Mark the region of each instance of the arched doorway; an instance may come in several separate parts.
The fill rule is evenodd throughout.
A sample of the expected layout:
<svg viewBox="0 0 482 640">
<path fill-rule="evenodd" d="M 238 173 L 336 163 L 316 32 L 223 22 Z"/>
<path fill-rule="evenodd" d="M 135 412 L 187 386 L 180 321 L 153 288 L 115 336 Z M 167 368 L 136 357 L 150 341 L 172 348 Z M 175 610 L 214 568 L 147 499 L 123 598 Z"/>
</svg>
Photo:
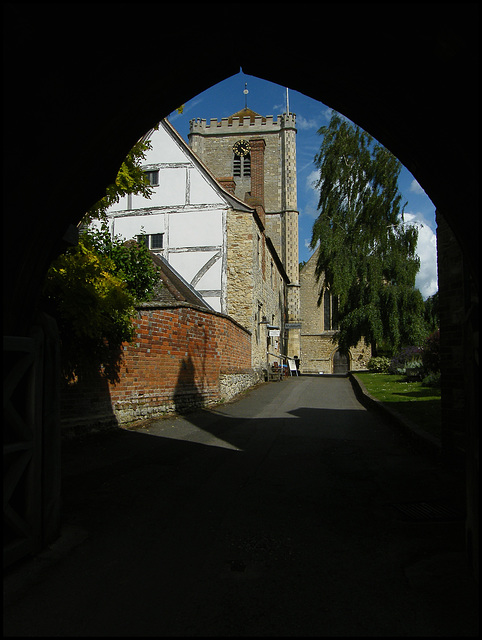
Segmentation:
<svg viewBox="0 0 482 640">
<path fill-rule="evenodd" d="M 344 374 L 348 373 L 349 369 L 349 355 L 344 352 L 338 350 L 334 353 L 333 360 L 333 374 Z"/>
</svg>

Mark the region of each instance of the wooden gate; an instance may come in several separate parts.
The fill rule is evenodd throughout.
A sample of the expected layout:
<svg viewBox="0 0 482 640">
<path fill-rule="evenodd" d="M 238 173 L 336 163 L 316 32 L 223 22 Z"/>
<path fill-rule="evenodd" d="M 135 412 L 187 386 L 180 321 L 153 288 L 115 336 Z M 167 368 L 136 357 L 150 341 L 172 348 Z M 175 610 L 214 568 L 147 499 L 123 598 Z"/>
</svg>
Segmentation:
<svg viewBox="0 0 482 640">
<path fill-rule="evenodd" d="M 4 567 L 9 566 L 24 556 L 35 553 L 58 536 L 60 528 L 60 429 L 57 388 L 58 364 L 58 344 L 55 322 L 44 318 L 41 326 L 36 326 L 30 337 L 4 336 L 4 396 L 3 429 L 4 495 Z"/>
</svg>

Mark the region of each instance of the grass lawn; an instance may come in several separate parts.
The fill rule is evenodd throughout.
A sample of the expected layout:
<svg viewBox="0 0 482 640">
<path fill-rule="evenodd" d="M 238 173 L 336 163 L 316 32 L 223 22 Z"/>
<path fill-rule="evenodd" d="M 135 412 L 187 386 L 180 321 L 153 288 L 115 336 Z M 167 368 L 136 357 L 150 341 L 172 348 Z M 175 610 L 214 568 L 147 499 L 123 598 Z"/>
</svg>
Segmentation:
<svg viewBox="0 0 482 640">
<path fill-rule="evenodd" d="M 439 388 L 428 387 L 419 382 L 406 382 L 403 376 L 380 373 L 355 373 L 370 395 L 377 399 L 416 424 L 422 429 L 436 437 L 440 438 L 441 424 L 441 392 Z"/>
</svg>

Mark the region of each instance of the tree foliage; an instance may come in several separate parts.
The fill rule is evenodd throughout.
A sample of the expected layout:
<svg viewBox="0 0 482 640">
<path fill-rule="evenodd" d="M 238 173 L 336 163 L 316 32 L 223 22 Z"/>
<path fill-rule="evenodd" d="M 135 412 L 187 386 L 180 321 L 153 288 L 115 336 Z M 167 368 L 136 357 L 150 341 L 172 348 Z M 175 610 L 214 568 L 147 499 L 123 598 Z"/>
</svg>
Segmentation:
<svg viewBox="0 0 482 640">
<path fill-rule="evenodd" d="M 323 127 L 317 132 L 324 137 L 319 152 L 314 159 L 319 171 L 317 186 L 319 190 L 319 215 L 313 226 L 311 248 L 318 251 L 316 274 L 321 286 L 318 303 L 321 304 L 323 289 L 327 289 L 338 298 L 339 330 L 335 337 L 341 349 L 347 350 L 362 338 L 373 345 L 388 342 L 395 351 L 402 345 L 419 343 L 424 333 L 422 295 L 415 288 L 415 277 L 419 268 L 419 260 L 415 253 L 418 235 L 417 227 L 403 223 L 403 210 L 402 197 L 398 189 L 398 178 L 402 165 L 388 150 L 374 141 L 369 135 L 334 112 L 328 126 Z"/>
<path fill-rule="evenodd" d="M 131 150 L 119 169 L 115 182 L 106 188 L 106 195 L 89 210 L 83 220 L 83 226 L 95 219 L 101 220 L 101 229 L 83 232 L 77 245 L 68 249 L 51 264 L 44 285 L 42 300 L 42 307 L 57 319 L 61 341 L 62 370 L 67 381 L 97 375 L 102 367 L 106 378 L 113 382 L 117 380 L 123 342 L 129 342 L 133 336 L 133 319 L 136 303 L 148 300 L 159 279 L 158 272 L 145 243 L 133 240 L 126 243 L 118 237 L 112 239 L 105 220 L 107 209 L 126 194 L 141 194 L 149 198 L 152 192 L 140 164 L 150 146 L 150 142 L 140 141 Z"/>
<path fill-rule="evenodd" d="M 155 286 L 159 280 L 158 269 L 153 262 L 145 242 L 133 240 L 124 243 L 120 237 L 112 238 L 106 223 L 102 223 L 100 229 L 84 233 L 83 241 L 97 253 L 112 260 L 114 274 L 126 283 L 128 291 L 132 294 L 137 302 L 141 302 L 149 300 Z"/>
<path fill-rule="evenodd" d="M 439 296 L 439 292 L 437 292 L 425 300 L 424 305 L 424 317 L 427 328 L 430 333 L 438 329 L 440 325 Z"/>
<path fill-rule="evenodd" d="M 50 266 L 43 290 L 43 302 L 47 311 L 57 319 L 61 340 L 62 371 L 67 380 L 89 376 L 103 366 L 107 378 L 112 381 L 117 380 L 118 364 L 122 342 L 132 339 L 133 329 L 131 318 L 134 312 L 135 299 L 122 278 L 115 274 L 116 268 L 112 259 L 97 252 L 81 239 L 77 245 L 58 257 Z"/>
<path fill-rule="evenodd" d="M 422 355 L 422 359 L 425 375 L 432 373 L 436 373 L 440 372 L 441 361 L 440 352 L 440 330 L 437 329 L 427 337 L 423 344 Z"/>
<path fill-rule="evenodd" d="M 112 239 L 105 226 L 100 232 L 84 232 L 76 246 L 69 249 L 52 263 L 48 272 L 43 291 L 43 307 L 57 319 L 62 345 L 62 367 L 65 378 L 69 380 L 89 376 L 103 368 L 105 376 L 112 382 L 117 380 L 122 344 L 131 340 L 133 335 L 133 319 L 136 303 L 148 300 L 159 279 L 158 271 L 145 244 L 134 242 L 124 243 L 118 238 Z"/>
<path fill-rule="evenodd" d="M 152 148 L 150 141 L 141 139 L 132 148 L 127 155 L 120 167 L 114 182 L 106 187 L 106 194 L 87 211 L 82 222 L 86 226 L 94 219 L 105 220 L 107 209 L 118 202 L 125 195 L 135 194 L 150 198 L 152 194 L 152 189 L 141 166 L 141 160 L 145 158 L 146 152 Z"/>
</svg>

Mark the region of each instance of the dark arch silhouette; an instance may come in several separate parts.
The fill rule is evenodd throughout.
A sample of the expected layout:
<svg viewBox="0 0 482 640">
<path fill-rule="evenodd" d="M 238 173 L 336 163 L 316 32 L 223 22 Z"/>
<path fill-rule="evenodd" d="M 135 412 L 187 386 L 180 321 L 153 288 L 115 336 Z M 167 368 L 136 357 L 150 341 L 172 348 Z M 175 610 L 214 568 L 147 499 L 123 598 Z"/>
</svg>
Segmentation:
<svg viewBox="0 0 482 640">
<path fill-rule="evenodd" d="M 235 47 L 230 36 L 241 18 L 235 11 L 187 5 L 166 15 L 161 5 L 5 5 L 5 166 L 4 246 L 6 299 L 11 301 L 6 319 L 9 332 L 22 333 L 30 321 L 32 308 L 44 272 L 71 224 L 77 224 L 86 209 L 102 196 L 106 184 L 112 181 L 124 156 L 138 138 L 155 123 L 206 88 L 240 71 L 291 87 L 344 113 L 390 149 L 418 180 L 459 239 L 474 277 L 478 280 L 477 146 L 470 131 L 478 120 L 477 91 L 477 4 L 418 5 L 416 20 L 405 4 L 385 9 L 383 5 L 297 5 L 292 21 L 260 4 L 255 9 L 262 16 L 249 26 L 249 8 L 242 31 L 247 34 L 247 46 Z"/>
<path fill-rule="evenodd" d="M 237 6 L 183 4 L 166 12 L 160 4 L 4 4 L 4 223 L 3 246 L 4 268 L 4 333 L 14 336 L 27 336 L 35 321 L 36 302 L 48 265 L 67 243 L 70 225 L 77 225 L 86 210 L 101 197 L 129 149 L 152 125 L 206 88 L 240 71 L 289 87 L 331 106 L 358 124 L 393 152 L 415 177 L 450 226 L 462 249 L 464 262 L 478 290 L 479 218 L 478 193 L 479 171 L 476 127 L 478 122 L 478 3 L 436 4 L 299 4 L 280 9 L 261 4 Z M 468 395 L 477 397 L 478 379 L 470 374 Z M 475 433 L 478 423 L 477 410 L 470 407 L 468 419 Z M 478 481 L 473 476 L 469 484 L 476 488 Z M 241 31 L 243 39 L 232 38 Z"/>
</svg>

